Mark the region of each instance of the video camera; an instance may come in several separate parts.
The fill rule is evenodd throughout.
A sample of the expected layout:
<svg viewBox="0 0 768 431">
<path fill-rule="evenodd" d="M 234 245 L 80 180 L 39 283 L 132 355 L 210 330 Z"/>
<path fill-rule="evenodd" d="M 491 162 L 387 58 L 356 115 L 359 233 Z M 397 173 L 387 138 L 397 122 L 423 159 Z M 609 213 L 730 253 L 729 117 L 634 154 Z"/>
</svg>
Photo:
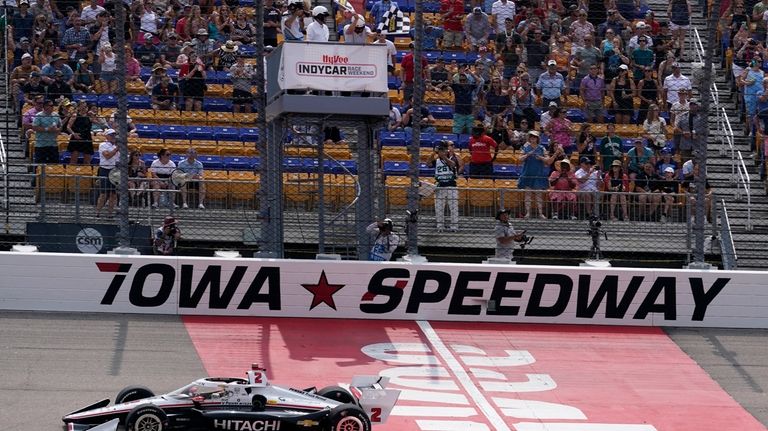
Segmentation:
<svg viewBox="0 0 768 431">
<path fill-rule="evenodd" d="M 527 231 L 523 230 L 515 240 L 515 242 L 518 242 L 521 249 L 524 249 L 527 245 L 531 244 L 535 237 L 526 235 Z"/>
</svg>

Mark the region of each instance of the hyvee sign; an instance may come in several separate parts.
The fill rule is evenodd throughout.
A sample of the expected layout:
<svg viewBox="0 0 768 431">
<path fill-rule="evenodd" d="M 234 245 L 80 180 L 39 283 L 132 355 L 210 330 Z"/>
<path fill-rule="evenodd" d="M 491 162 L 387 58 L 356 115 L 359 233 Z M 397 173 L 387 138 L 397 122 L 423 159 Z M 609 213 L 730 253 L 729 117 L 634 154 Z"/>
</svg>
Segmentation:
<svg viewBox="0 0 768 431">
<path fill-rule="evenodd" d="M 471 265 L 409 265 L 344 262 L 273 260 L 135 257 L 131 258 L 82 256 L 65 254 L 29 254 L 1 253 L 0 262 L 4 276 L 0 284 L 0 309 L 62 310 L 62 303 L 69 311 L 84 311 L 237 315 L 451 320 L 513 322 L 750 327 L 768 327 L 768 294 L 763 290 L 761 273 L 737 272 L 660 271 L 613 269 Z"/>
</svg>

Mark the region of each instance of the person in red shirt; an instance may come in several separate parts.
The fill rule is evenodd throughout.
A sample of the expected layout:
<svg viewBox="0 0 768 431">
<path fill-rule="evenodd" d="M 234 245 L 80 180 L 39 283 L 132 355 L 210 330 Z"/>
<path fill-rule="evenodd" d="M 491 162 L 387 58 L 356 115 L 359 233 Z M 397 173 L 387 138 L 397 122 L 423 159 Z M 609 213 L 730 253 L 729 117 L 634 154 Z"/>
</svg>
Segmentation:
<svg viewBox="0 0 768 431">
<path fill-rule="evenodd" d="M 576 194 L 572 191 L 578 187 L 578 181 L 575 175 L 572 171 L 570 163 L 568 159 L 559 160 L 559 169 L 552 172 L 549 178 L 549 182 L 552 189 L 550 192 L 550 198 L 552 202 L 552 219 L 557 219 L 561 217 L 565 219 L 569 217 L 574 220 L 576 219 Z"/>
<path fill-rule="evenodd" d="M 463 21 L 465 17 L 463 0 L 442 0 L 440 12 L 443 19 L 443 26 L 444 30 L 443 41 L 443 49 L 463 50 Z"/>
<path fill-rule="evenodd" d="M 499 144 L 491 137 L 485 134 L 485 129 L 481 123 L 472 127 L 472 135 L 469 142 L 470 159 L 469 176 L 472 178 L 493 178 L 493 163 L 499 150 L 507 147 L 503 143 Z"/>
<path fill-rule="evenodd" d="M 413 43 L 408 44 L 411 51 L 404 55 L 401 61 L 401 68 L 403 76 L 401 87 L 403 91 L 404 100 L 409 101 L 413 94 L 415 69 L 415 65 L 413 51 Z M 421 59 L 422 63 L 422 77 L 426 79 L 428 71 L 428 61 L 423 55 Z"/>
</svg>

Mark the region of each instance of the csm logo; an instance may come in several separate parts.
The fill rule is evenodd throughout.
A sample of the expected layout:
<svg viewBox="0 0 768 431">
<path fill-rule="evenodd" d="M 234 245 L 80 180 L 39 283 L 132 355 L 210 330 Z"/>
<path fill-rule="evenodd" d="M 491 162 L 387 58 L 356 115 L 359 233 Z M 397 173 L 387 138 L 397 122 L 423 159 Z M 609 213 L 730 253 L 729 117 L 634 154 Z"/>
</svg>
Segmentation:
<svg viewBox="0 0 768 431">
<path fill-rule="evenodd" d="M 236 431 L 279 431 L 281 422 L 278 420 L 252 420 L 254 421 L 241 420 L 214 419 L 214 428 L 218 429 Z"/>
<path fill-rule="evenodd" d="M 98 254 L 104 246 L 104 240 L 100 232 L 93 228 L 85 228 L 79 231 L 75 239 L 77 247 L 81 253 L 88 254 Z"/>
</svg>

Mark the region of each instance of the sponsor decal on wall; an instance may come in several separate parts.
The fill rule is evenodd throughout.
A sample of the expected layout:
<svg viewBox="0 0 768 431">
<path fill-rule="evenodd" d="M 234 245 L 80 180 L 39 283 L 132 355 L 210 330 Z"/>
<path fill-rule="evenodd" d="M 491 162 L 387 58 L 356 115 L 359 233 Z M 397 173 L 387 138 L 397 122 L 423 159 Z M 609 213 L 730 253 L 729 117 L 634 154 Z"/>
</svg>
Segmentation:
<svg viewBox="0 0 768 431">
<path fill-rule="evenodd" d="M 96 259 L 64 254 L 0 254 L 6 276 L 0 284 L 0 309 L 47 309 L 44 304 L 63 301 L 77 311 L 127 312 L 231 315 L 453 320 L 510 322 L 581 323 L 639 325 L 723 326 L 768 327 L 768 296 L 762 288 L 759 273 L 741 272 L 650 270 L 438 264 L 383 264 L 355 262 L 296 261 L 284 260 L 171 258 L 140 256 L 130 258 L 107 256 Z M 14 285 L 14 279 L 22 277 L 26 283 L 24 287 Z M 56 279 L 57 288 L 51 291 L 50 284 Z"/>
<path fill-rule="evenodd" d="M 332 91 L 355 91 L 388 92 L 386 48 L 382 45 L 351 45 L 328 43 L 300 43 L 287 43 L 282 45 L 281 71 L 279 81 L 280 89 L 310 89 Z"/>
</svg>

